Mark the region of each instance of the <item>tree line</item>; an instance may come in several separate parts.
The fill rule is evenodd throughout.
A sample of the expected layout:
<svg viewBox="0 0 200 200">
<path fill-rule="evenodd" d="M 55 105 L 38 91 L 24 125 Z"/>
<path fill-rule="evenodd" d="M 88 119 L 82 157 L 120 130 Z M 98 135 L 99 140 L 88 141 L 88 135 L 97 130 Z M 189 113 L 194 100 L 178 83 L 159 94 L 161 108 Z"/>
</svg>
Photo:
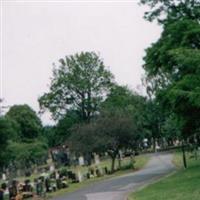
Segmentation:
<svg viewBox="0 0 200 200">
<path fill-rule="evenodd" d="M 5 136 L 3 140 L 4 145 L 1 152 L 2 159 L 1 167 L 9 167 L 15 170 L 19 168 L 29 169 L 33 166 L 45 163 L 45 158 L 47 158 L 48 148 L 58 146 L 67 143 L 72 151 L 77 155 L 82 155 L 89 157 L 94 152 L 99 154 L 107 152 L 113 161 L 112 168 L 113 170 L 115 161 L 121 149 L 137 149 L 139 143 L 145 136 L 145 131 L 143 126 L 145 116 L 144 111 L 147 99 L 132 91 L 127 86 L 121 86 L 116 83 L 112 74 L 105 66 L 101 58 L 95 52 L 81 52 L 83 53 L 73 55 L 60 60 L 60 65 L 53 70 L 53 77 L 51 80 L 50 90 L 39 98 L 39 103 L 43 113 L 46 109 L 51 112 L 53 119 L 57 122 L 55 126 L 47 126 L 43 127 L 40 119 L 35 111 L 27 105 L 15 105 L 11 107 L 5 116 L 1 117 L 0 125 L 2 123 L 1 134 Z"/>
</svg>

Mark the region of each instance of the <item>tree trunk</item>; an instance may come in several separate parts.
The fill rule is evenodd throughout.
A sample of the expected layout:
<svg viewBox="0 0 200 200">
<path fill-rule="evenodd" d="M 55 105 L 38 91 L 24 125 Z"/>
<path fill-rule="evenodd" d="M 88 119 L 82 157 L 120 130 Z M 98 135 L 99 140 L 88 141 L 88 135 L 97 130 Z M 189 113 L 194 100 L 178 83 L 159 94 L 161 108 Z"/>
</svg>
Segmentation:
<svg viewBox="0 0 200 200">
<path fill-rule="evenodd" d="M 196 135 L 194 137 L 194 148 L 195 160 L 199 159 L 198 158 L 198 141 Z"/>
<path fill-rule="evenodd" d="M 155 154 L 157 150 L 156 149 L 156 138 L 153 138 L 153 150 Z"/>
<path fill-rule="evenodd" d="M 130 157 L 130 163 L 134 170 L 135 168 L 135 152 L 133 152 L 133 153 Z"/>
<path fill-rule="evenodd" d="M 111 169 L 111 173 L 114 173 L 115 169 L 115 158 L 117 157 L 113 156 L 112 158 Z"/>
<path fill-rule="evenodd" d="M 183 159 L 184 168 L 187 168 L 187 162 L 186 158 L 185 149 L 184 143 L 182 143 L 182 147 Z"/>
<path fill-rule="evenodd" d="M 118 157 L 118 165 L 120 171 L 121 168 L 121 157 L 119 152 Z"/>
<path fill-rule="evenodd" d="M 195 160 L 199 159 L 198 158 L 198 148 L 199 147 L 195 146 L 195 154 L 194 152 L 195 156 Z"/>
</svg>

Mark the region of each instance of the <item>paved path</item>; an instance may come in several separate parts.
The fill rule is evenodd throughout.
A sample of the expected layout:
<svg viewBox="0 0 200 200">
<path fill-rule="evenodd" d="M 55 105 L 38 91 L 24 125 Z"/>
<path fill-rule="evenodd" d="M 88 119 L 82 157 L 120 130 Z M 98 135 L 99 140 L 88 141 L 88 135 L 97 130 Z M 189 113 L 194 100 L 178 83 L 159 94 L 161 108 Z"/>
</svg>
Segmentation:
<svg viewBox="0 0 200 200">
<path fill-rule="evenodd" d="M 161 154 L 153 154 L 149 162 L 144 169 L 134 173 L 129 173 L 129 174 L 110 179 L 95 183 L 92 185 L 86 187 L 75 192 L 71 193 L 55 198 L 53 199 L 56 200 L 124 200 L 125 196 L 131 191 L 133 191 L 163 176 L 166 175 L 174 170 L 174 167 L 171 161 L 172 159 L 172 155 L 170 154 L 165 153 Z"/>
</svg>

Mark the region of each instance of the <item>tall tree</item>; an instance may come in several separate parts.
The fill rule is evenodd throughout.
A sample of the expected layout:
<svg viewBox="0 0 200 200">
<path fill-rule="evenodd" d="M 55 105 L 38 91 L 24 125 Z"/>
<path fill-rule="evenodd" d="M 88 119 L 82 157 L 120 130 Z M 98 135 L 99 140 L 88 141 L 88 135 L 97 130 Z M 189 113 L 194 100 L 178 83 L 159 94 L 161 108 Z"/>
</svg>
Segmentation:
<svg viewBox="0 0 200 200">
<path fill-rule="evenodd" d="M 113 80 L 113 76 L 105 67 L 103 62 L 96 53 L 92 52 L 82 52 L 82 53 L 69 56 L 66 56 L 65 59 L 60 59 L 60 64 L 61 64 L 58 68 L 54 68 L 53 72 L 53 76 L 50 87 L 50 91 L 39 98 L 40 107 L 43 110 L 47 109 L 51 112 L 54 119 L 58 119 L 64 116 L 70 110 L 76 110 L 82 120 L 89 121 L 94 114 L 98 111 L 100 104 L 104 99 L 110 88 L 111 84 Z"/>
<path fill-rule="evenodd" d="M 19 135 L 20 140 L 27 140 L 36 138 L 40 135 L 42 128 L 41 120 L 40 119 L 37 115 L 35 111 L 27 105 L 26 104 L 24 105 L 16 105 L 12 106 L 6 114 L 6 118 L 7 117 L 12 120 L 16 123 L 18 127 Z"/>
<path fill-rule="evenodd" d="M 199 113 L 200 103 L 199 97 L 200 93 L 199 89 L 200 79 L 199 81 L 200 73 L 200 67 L 199 63 L 200 59 L 200 26 L 198 22 L 194 20 L 187 20 L 183 19 L 182 21 L 175 22 L 166 26 L 160 39 L 151 47 L 147 49 L 147 53 L 145 59 L 145 63 L 144 67 L 152 90 L 153 90 L 165 107 L 171 108 L 173 112 L 176 112 L 179 116 L 185 120 L 185 124 L 183 130 L 185 136 L 190 135 L 195 132 L 199 129 L 199 121 L 200 111 Z M 192 116 L 188 113 L 193 113 Z"/>
<path fill-rule="evenodd" d="M 188 74 L 195 74 L 197 70 L 198 58 L 198 50 L 200 47 L 200 37 L 199 39 L 200 27 L 199 22 L 193 20 L 189 20 L 183 19 L 183 20 L 172 23 L 165 26 L 162 34 L 159 40 L 146 50 L 146 55 L 144 58 L 145 63 L 144 68 L 146 73 L 146 77 L 148 81 L 150 87 L 148 88 L 157 91 L 160 89 L 167 88 L 170 84 L 179 80 L 184 76 Z"/>
<path fill-rule="evenodd" d="M 164 1 L 148 0 L 142 0 L 142 3 L 150 5 L 151 11 L 146 15 L 149 20 L 157 19 L 159 21 L 163 24 L 163 32 L 159 40 L 150 47 L 146 52 L 144 68 L 146 72 L 146 77 L 149 84 L 148 88 L 155 94 L 158 100 L 163 106 L 163 108 L 171 109 L 171 111 L 175 113 L 181 123 L 181 138 L 185 140 L 196 135 L 200 134 L 199 130 L 200 118 L 200 92 L 199 88 L 200 82 L 200 35 L 200 4 L 199 0 L 184 0 L 178 1 L 168 0 Z M 164 11 L 164 20 L 162 19 L 163 15 L 162 14 Z"/>
</svg>

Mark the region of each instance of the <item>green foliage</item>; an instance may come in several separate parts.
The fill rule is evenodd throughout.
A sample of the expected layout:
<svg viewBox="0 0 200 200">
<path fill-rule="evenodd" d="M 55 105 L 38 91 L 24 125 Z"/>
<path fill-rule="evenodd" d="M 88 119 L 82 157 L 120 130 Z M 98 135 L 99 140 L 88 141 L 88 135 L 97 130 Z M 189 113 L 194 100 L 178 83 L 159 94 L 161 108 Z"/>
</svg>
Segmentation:
<svg viewBox="0 0 200 200">
<path fill-rule="evenodd" d="M 56 145 L 64 143 L 70 136 L 71 134 L 71 128 L 76 125 L 76 124 L 81 123 L 82 119 L 80 117 L 77 113 L 78 112 L 73 111 L 69 111 L 65 116 L 58 121 L 58 123 L 55 128 L 55 132 L 54 139 L 56 143 L 55 143 Z"/>
<path fill-rule="evenodd" d="M 153 91 L 168 87 L 168 85 L 175 81 L 179 80 L 185 75 L 189 73 L 195 73 L 199 67 L 197 68 L 199 61 L 199 53 L 198 49 L 200 44 L 199 34 L 200 36 L 200 27 L 198 22 L 191 20 L 187 20 L 183 19 L 183 20 L 166 25 L 160 39 L 149 48 L 146 51 L 146 55 L 144 59 L 145 63 L 144 68 L 146 72 L 147 79 L 151 84 L 151 88 Z"/>
<path fill-rule="evenodd" d="M 53 126 L 45 126 L 44 128 L 43 126 L 42 135 L 44 139 L 48 145 L 49 147 L 53 147 L 57 145 L 57 140 L 55 138 L 55 127 Z"/>
<path fill-rule="evenodd" d="M 10 109 L 6 114 L 6 116 L 0 118 L 0 142 L 1 146 L 0 151 L 0 161 L 1 159 L 0 167 L 6 167 L 11 168 L 11 172 L 14 170 L 15 175 L 17 169 L 27 169 L 37 164 L 44 163 L 46 157 L 48 152 L 47 150 L 47 146 L 43 137 L 42 136 L 42 125 L 40 120 L 35 111 L 31 109 L 28 105 L 13 105 Z"/>
<path fill-rule="evenodd" d="M 79 153 L 84 152 L 92 153 L 93 152 L 101 153 L 102 152 L 108 152 L 112 156 L 116 156 L 120 149 L 132 148 L 136 147 L 137 143 L 137 135 L 135 132 L 135 127 L 132 118 L 125 113 L 113 111 L 114 112 L 104 112 L 98 119 L 93 122 L 86 124 L 79 125 L 73 128 L 72 135 L 70 139 L 73 148 Z"/>
<path fill-rule="evenodd" d="M 58 119 L 64 117 L 69 110 L 76 110 L 78 113 L 81 119 L 88 121 L 95 113 L 99 108 L 100 104 L 105 96 L 109 91 L 112 82 L 113 76 L 105 67 L 102 61 L 96 53 L 92 52 L 81 52 L 83 53 L 68 56 L 64 59 L 60 59 L 61 64 L 58 68 L 54 68 L 53 72 L 53 76 L 50 87 L 50 91 L 42 96 L 39 100 L 40 106 L 42 110 L 48 109 L 53 115 L 54 119 Z"/>
<path fill-rule="evenodd" d="M 97 149 L 97 145 L 98 137 L 96 134 L 95 124 L 91 123 L 86 123 L 88 124 L 78 124 L 71 129 L 72 133 L 69 139 L 70 147 L 71 150 L 80 155 L 80 154 L 87 155 L 85 154 L 90 154 L 96 150 Z"/>
<path fill-rule="evenodd" d="M 165 116 L 165 114 L 162 109 L 159 103 L 155 99 L 153 100 L 149 100 L 147 101 L 145 113 L 146 113 L 145 119 L 146 123 L 146 127 L 149 131 L 149 134 L 147 136 L 150 140 L 151 136 L 153 139 L 157 139 L 163 137 L 163 133 L 161 128 L 163 124 Z"/>
<path fill-rule="evenodd" d="M 138 144 L 138 135 L 132 119 L 128 114 L 119 111 L 105 112 L 97 119 L 93 122 L 86 124 L 79 125 L 73 128 L 71 138 L 70 136 L 70 141 L 72 149 L 77 153 L 87 155 L 91 154 L 92 152 L 101 153 L 107 152 L 112 159 L 112 164 L 111 171 L 113 172 L 115 168 L 115 160 L 121 149 L 136 149 Z"/>
<path fill-rule="evenodd" d="M 180 118 L 184 121 L 183 126 L 182 132 L 184 136 L 186 138 L 190 135 L 199 134 L 200 116 L 200 98 L 199 100 L 200 92 L 200 87 L 199 89 L 200 82 L 199 75 L 186 75 L 182 80 L 178 82 L 173 86 L 168 89 L 165 96 L 163 97 L 173 109 L 174 112 L 178 114 Z"/>
<path fill-rule="evenodd" d="M 106 99 L 102 104 L 102 109 L 111 110 L 119 109 L 126 110 L 128 110 L 127 111 L 131 109 L 130 107 L 135 103 L 136 94 L 133 93 L 129 88 L 125 86 L 113 85 L 113 87 L 111 89 L 110 93 L 107 97 Z M 137 96 L 139 96 L 138 94 Z"/>
<path fill-rule="evenodd" d="M 20 168 L 24 169 L 32 167 L 35 164 L 39 164 L 43 161 L 44 162 L 47 157 L 48 153 L 46 144 L 40 141 L 39 141 L 36 140 L 29 143 L 21 143 L 23 142 L 18 143 L 14 142 L 10 142 L 8 149 L 10 160 L 16 168 Z"/>
<path fill-rule="evenodd" d="M 7 156 L 7 150 L 9 141 L 12 137 L 13 136 L 15 135 L 14 128 L 13 130 L 12 124 L 10 120 L 4 117 L 0 117 L 0 169 L 6 164 L 7 164 L 8 159 Z"/>
<path fill-rule="evenodd" d="M 100 142 L 104 148 L 105 151 L 108 151 L 108 153 L 118 153 L 119 150 L 124 148 L 125 149 L 137 147 L 138 143 L 137 138 L 138 140 L 138 133 L 136 129 L 136 126 L 130 114 L 128 116 L 128 113 L 120 111 L 115 111 L 113 112 L 107 112 L 103 113 L 101 117 L 97 120 L 96 125 L 96 133 L 98 134 L 99 138 L 98 142 L 96 143 Z"/>
<path fill-rule="evenodd" d="M 146 128 L 146 103 L 147 105 L 146 99 L 135 92 L 131 91 L 128 87 L 124 86 L 114 85 L 112 88 L 110 93 L 102 104 L 102 108 L 101 112 L 106 112 L 110 111 L 111 112 L 115 112 L 116 110 L 127 113 L 131 117 L 139 135 L 144 137 L 144 136 L 148 131 Z"/>
<path fill-rule="evenodd" d="M 148 5 L 150 9 L 150 10 L 145 13 L 145 18 L 150 21 L 156 20 L 160 23 L 165 23 L 169 21 L 173 21 L 180 20 L 183 18 L 194 19 L 199 19 L 200 17 L 200 4 L 199 0 L 177 0 L 179 1 L 173 0 L 140 0 L 141 4 Z"/>
<path fill-rule="evenodd" d="M 171 128 L 167 124 L 172 122 L 170 118 L 171 114 L 177 118 L 177 123 L 178 130 L 185 139 L 195 134 L 199 134 L 200 114 L 200 67 L 200 26 L 199 22 L 200 12 L 200 3 L 198 0 L 168 1 L 142 0 L 142 4 L 149 4 L 152 10 L 146 15 L 149 20 L 157 19 L 160 20 L 163 15 L 161 13 L 165 12 L 163 24 L 163 32 L 159 40 L 146 50 L 146 52 L 144 68 L 146 72 L 147 87 L 149 94 L 154 95 L 164 111 L 169 113 L 169 117 L 166 118 L 165 127 Z"/>
<path fill-rule="evenodd" d="M 78 114 L 74 111 L 69 111 L 66 115 L 61 118 L 55 126 L 45 126 L 43 129 L 42 133 L 42 137 L 44 137 L 49 147 L 53 147 L 55 146 L 64 144 L 67 141 L 71 134 L 71 128 L 77 124 L 82 122 Z"/>
<path fill-rule="evenodd" d="M 198 46 L 198 50 L 196 45 L 195 49 L 183 48 L 172 50 L 171 49 L 170 54 L 173 55 L 173 59 L 177 64 L 177 66 L 180 66 L 177 73 L 177 78 L 169 85 L 167 89 L 163 91 L 158 93 L 159 98 L 166 104 L 171 107 L 174 112 L 178 114 L 182 121 L 184 121 L 182 131 L 185 138 L 186 136 L 199 133 L 200 115 L 200 51 Z M 200 28 L 199 33 L 200 35 Z"/>
<path fill-rule="evenodd" d="M 181 137 L 181 134 L 183 123 L 175 114 L 170 114 L 172 115 L 167 116 L 164 122 L 162 127 L 163 135 L 167 140 L 172 140 L 177 139 Z"/>
<path fill-rule="evenodd" d="M 37 115 L 34 110 L 33 110 L 27 105 L 15 105 L 10 108 L 11 109 L 7 112 L 6 116 L 14 122 L 16 127 L 17 127 L 16 130 L 19 135 L 20 140 L 22 140 L 22 141 L 36 138 L 40 135 L 42 127 L 41 121 Z"/>
</svg>

